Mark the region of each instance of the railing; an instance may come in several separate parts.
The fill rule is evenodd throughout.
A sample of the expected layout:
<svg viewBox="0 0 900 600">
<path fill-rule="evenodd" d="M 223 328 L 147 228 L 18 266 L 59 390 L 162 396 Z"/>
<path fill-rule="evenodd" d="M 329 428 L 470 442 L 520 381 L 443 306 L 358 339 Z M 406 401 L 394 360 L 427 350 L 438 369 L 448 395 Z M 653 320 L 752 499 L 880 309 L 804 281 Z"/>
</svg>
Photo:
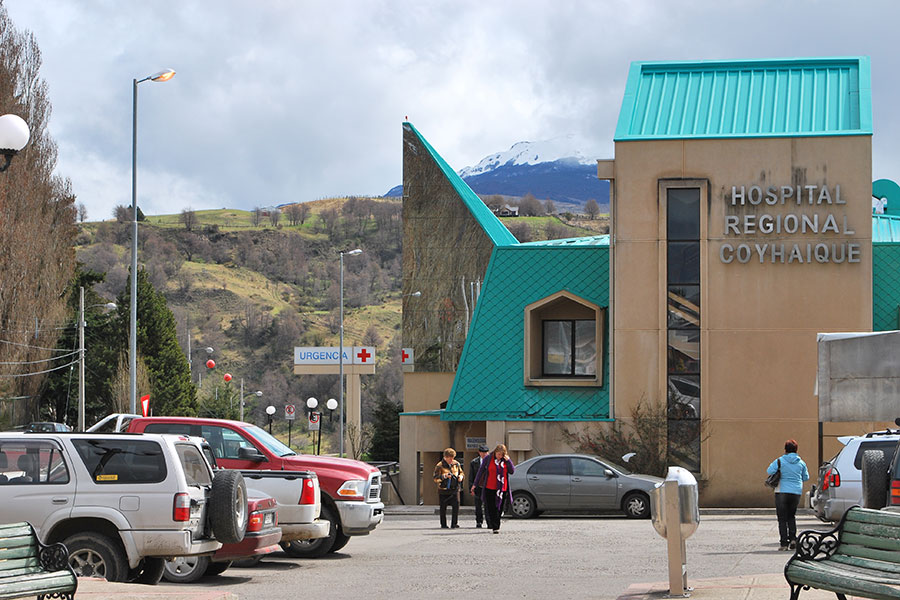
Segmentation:
<svg viewBox="0 0 900 600">
<path fill-rule="evenodd" d="M 379 469 L 382 475 L 382 488 L 385 477 L 389 481 L 401 504 L 405 504 L 398 488 L 392 476 L 398 475 L 400 470 L 399 466 L 399 462 L 391 461 L 374 462 L 370 461 L 369 464 Z"/>
</svg>

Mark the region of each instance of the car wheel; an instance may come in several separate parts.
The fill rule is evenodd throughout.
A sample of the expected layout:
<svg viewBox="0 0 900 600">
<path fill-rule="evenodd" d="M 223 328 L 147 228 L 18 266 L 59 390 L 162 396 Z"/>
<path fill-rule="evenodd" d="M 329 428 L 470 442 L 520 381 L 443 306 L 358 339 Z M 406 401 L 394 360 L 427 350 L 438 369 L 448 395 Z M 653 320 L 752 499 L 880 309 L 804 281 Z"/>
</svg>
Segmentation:
<svg viewBox="0 0 900 600">
<path fill-rule="evenodd" d="M 536 504 L 535 500 L 530 494 L 523 492 L 514 492 L 512 500 L 510 514 L 515 518 L 527 519 L 536 516 Z"/>
<path fill-rule="evenodd" d="M 113 582 L 121 582 L 125 580 L 128 574 L 128 570 L 124 552 L 117 543 L 107 537 L 100 534 L 89 533 L 73 535 L 63 541 L 69 553 L 69 562 L 77 577 L 97 577 L 106 579 Z"/>
<path fill-rule="evenodd" d="M 880 509 L 886 505 L 888 471 L 886 457 L 882 450 L 865 450 L 863 454 L 861 469 L 862 482 L 863 504 L 865 508 Z"/>
<path fill-rule="evenodd" d="M 223 544 L 240 543 L 243 539 L 248 525 L 248 508 L 246 487 L 243 477 L 239 471 L 231 470 L 223 470 L 216 473 L 213 481 L 209 511 L 211 524 L 215 538 Z"/>
<path fill-rule="evenodd" d="M 641 519 L 650 517 L 650 505 L 649 498 L 645 495 L 639 492 L 633 492 L 625 496 L 622 505 L 622 509 L 629 518 Z"/>
<path fill-rule="evenodd" d="M 205 575 L 210 562 L 209 556 L 182 556 L 166 561 L 163 576 L 166 581 L 177 583 L 189 583 L 196 582 Z"/>
<path fill-rule="evenodd" d="M 131 578 L 135 583 L 150 585 L 155 585 L 159 583 L 163 575 L 165 567 L 165 559 L 160 557 L 146 557 L 141 562 Z"/>
<path fill-rule="evenodd" d="M 219 575 L 233 565 L 232 561 L 217 561 L 219 562 L 210 561 L 206 569 L 204 574 L 207 576 L 215 576 Z"/>
<path fill-rule="evenodd" d="M 329 533 L 326 537 L 309 540 L 297 540 L 280 544 L 285 553 L 294 558 L 315 558 L 323 556 L 328 553 L 334 544 L 337 537 L 339 527 L 339 523 L 333 511 L 330 507 L 323 506 L 321 512 L 321 518 L 330 522 Z"/>
<path fill-rule="evenodd" d="M 330 549 L 328 553 L 334 553 L 342 549 L 350 540 L 350 536 L 346 535 L 342 531 L 338 531 L 336 535 L 335 540 Z"/>
</svg>

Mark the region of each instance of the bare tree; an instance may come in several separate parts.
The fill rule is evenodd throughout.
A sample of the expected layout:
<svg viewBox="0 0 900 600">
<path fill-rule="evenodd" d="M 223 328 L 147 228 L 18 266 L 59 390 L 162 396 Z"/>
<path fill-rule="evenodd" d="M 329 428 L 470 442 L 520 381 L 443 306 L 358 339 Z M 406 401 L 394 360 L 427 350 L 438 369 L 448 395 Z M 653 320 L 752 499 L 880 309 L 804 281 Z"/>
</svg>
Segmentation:
<svg viewBox="0 0 900 600">
<path fill-rule="evenodd" d="M 595 199 L 591 198 L 585 204 L 585 211 L 591 221 L 596 218 L 600 211 L 599 205 Z"/>
<path fill-rule="evenodd" d="M 310 207 L 307 203 L 302 203 L 298 205 L 299 207 L 299 220 L 301 225 L 303 225 L 305 221 L 308 217 L 310 212 Z"/>
<path fill-rule="evenodd" d="M 270 223 L 273 227 L 277 226 L 280 220 L 281 214 L 281 210 L 277 208 L 274 208 L 269 211 L 269 219 Z"/>
<path fill-rule="evenodd" d="M 489 196 L 485 201 L 486 206 L 492 210 L 496 210 L 502 207 L 504 203 L 504 197 L 501 195 L 495 195 L 497 194 Z"/>
<path fill-rule="evenodd" d="M 252 210 L 251 217 L 253 226 L 258 227 L 261 222 L 263 214 L 261 207 L 257 206 Z"/>
<path fill-rule="evenodd" d="M 124 223 L 131 222 L 131 209 L 123 205 L 116 205 L 113 211 L 113 215 L 116 221 L 120 223 Z"/>
<path fill-rule="evenodd" d="M 519 202 L 520 216 L 537 216 L 543 213 L 543 208 L 540 202 L 531 193 L 527 193 Z"/>
<path fill-rule="evenodd" d="M 287 215 L 291 226 L 295 226 L 300 223 L 301 217 L 301 211 L 300 204 L 295 204 L 288 205 L 286 208 Z"/>
<path fill-rule="evenodd" d="M 196 216 L 195 211 L 190 207 L 186 207 L 188 208 L 183 209 L 180 216 L 180 219 L 184 226 L 187 231 L 192 231 L 196 224 Z"/>
<path fill-rule="evenodd" d="M 548 215 L 556 215 L 556 208 L 555 204 L 552 199 L 547 198 L 544 203 L 544 212 Z"/>
<path fill-rule="evenodd" d="M 83 203 L 77 203 L 77 214 L 79 222 L 85 222 L 88 215 L 86 207 Z"/>
</svg>

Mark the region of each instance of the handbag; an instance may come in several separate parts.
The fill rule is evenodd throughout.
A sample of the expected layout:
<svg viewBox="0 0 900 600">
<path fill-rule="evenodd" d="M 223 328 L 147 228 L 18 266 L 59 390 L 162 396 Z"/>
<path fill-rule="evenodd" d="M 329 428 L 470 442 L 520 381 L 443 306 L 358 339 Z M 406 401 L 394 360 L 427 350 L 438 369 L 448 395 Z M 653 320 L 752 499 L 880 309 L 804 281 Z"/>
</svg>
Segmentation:
<svg viewBox="0 0 900 600">
<path fill-rule="evenodd" d="M 772 488 L 777 488 L 780 481 L 781 473 L 780 459 L 781 458 L 777 459 L 778 463 L 778 467 L 776 471 L 768 476 L 765 481 L 765 486 Z"/>
</svg>

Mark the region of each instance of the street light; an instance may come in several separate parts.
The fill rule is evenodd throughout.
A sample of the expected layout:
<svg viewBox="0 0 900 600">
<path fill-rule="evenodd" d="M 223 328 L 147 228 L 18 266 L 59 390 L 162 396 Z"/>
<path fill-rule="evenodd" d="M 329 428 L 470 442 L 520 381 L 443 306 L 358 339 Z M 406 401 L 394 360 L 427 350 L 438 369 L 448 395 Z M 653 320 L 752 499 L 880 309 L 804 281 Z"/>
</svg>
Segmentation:
<svg viewBox="0 0 900 600">
<path fill-rule="evenodd" d="M 263 392 L 259 390 L 255 392 L 249 393 L 245 396 L 244 393 L 244 381 L 241 377 L 240 392 L 241 399 L 240 404 L 240 420 L 244 422 L 244 401 L 246 397 L 254 396 L 261 397 L 263 394 Z"/>
<path fill-rule="evenodd" d="M 12 158 L 28 143 L 30 136 L 28 125 L 21 117 L 11 114 L 0 116 L 0 153 L 5 158 L 5 162 L 0 168 L 0 172 L 5 172 L 10 165 Z"/>
<path fill-rule="evenodd" d="M 340 251 L 340 331 L 339 354 L 339 380 L 340 432 L 340 457 L 344 456 L 344 398 L 343 355 L 343 340 L 344 332 L 343 313 L 344 305 L 343 294 L 344 290 L 343 279 L 343 264 L 344 254 L 351 255 L 358 255 L 363 252 L 360 248 L 348 251 Z"/>
<path fill-rule="evenodd" d="M 162 82 L 169 81 L 176 73 L 171 68 L 140 79 L 133 79 L 133 133 L 132 156 L 132 215 L 133 221 L 132 236 L 131 287 L 130 310 L 130 333 L 129 356 L 130 366 L 129 373 L 130 395 L 130 411 L 133 415 L 136 411 L 136 378 L 137 368 L 136 364 L 137 342 L 137 261 L 138 224 L 137 217 L 137 178 L 136 174 L 137 158 L 137 112 L 138 84 L 148 80 Z"/>
<path fill-rule="evenodd" d="M 84 288 L 80 286 L 79 313 L 78 327 L 79 337 L 79 378 L 78 401 L 78 420 L 77 431 L 85 431 L 85 350 L 84 335 L 85 317 L 84 294 Z M 108 309 L 114 309 L 118 307 L 114 302 L 104 303 L 91 305 L 87 308 L 102 306 Z"/>
<path fill-rule="evenodd" d="M 265 411 L 268 416 L 269 434 L 272 435 L 272 426 L 273 416 L 276 412 L 276 408 L 272 405 L 269 405 Z"/>
</svg>

